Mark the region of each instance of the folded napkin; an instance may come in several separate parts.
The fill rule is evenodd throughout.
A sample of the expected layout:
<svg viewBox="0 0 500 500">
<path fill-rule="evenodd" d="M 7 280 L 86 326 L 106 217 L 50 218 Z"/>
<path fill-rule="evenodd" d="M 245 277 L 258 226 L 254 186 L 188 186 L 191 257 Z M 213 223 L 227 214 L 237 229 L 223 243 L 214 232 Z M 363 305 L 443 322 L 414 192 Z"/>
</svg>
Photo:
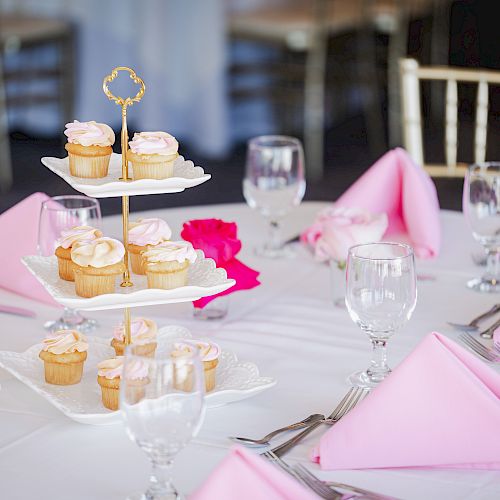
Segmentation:
<svg viewBox="0 0 500 500">
<path fill-rule="evenodd" d="M 235 257 L 243 246 L 237 235 L 237 225 L 233 222 L 228 222 L 218 219 L 201 219 L 189 221 L 183 224 L 181 237 L 192 244 L 194 248 L 203 250 L 206 257 L 214 259 L 217 266 L 226 270 L 227 277 L 236 281 L 235 285 L 227 290 L 213 296 L 205 297 L 193 302 L 195 307 L 202 308 L 217 297 L 230 294 L 240 290 L 248 290 L 260 285 L 258 278 L 260 273 L 248 267 Z"/>
<path fill-rule="evenodd" d="M 306 489 L 298 482 L 265 460 L 240 447 L 234 447 L 212 473 L 202 486 L 188 498 L 192 500 L 296 500 L 316 500 L 320 498 L 312 492 Z"/>
<path fill-rule="evenodd" d="M 38 233 L 38 228 L 41 204 L 50 198 L 45 194 L 37 192 L 31 195 L 0 215 L 0 234 L 4 235 L 0 248 L 0 287 L 25 297 L 51 305 L 57 305 L 43 287 L 21 262 L 22 256 L 37 255 Z"/>
<path fill-rule="evenodd" d="M 337 206 L 362 208 L 373 213 L 387 213 L 389 224 L 386 236 L 403 233 L 407 235 L 415 251 L 416 256 L 423 258 L 435 257 L 439 253 L 441 234 L 439 216 L 439 204 L 435 187 L 430 177 L 420 166 L 415 164 L 406 151 L 401 148 L 397 148 L 388 152 L 381 158 L 350 187 L 336 202 Z"/>
<path fill-rule="evenodd" d="M 345 469 L 417 467 L 500 469 L 500 375 L 487 366 L 476 357 L 443 335 L 436 333 L 428 334 L 409 356 L 369 395 L 321 438 L 319 445 L 313 452 L 313 460 L 319 462 L 323 469 Z"/>
</svg>

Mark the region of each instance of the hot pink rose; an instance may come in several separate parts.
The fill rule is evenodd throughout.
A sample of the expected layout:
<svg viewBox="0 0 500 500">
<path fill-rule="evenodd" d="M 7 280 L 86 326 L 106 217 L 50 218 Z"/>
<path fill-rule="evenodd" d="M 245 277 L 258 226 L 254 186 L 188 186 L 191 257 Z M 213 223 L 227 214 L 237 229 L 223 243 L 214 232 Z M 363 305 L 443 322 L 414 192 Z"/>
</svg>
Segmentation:
<svg viewBox="0 0 500 500">
<path fill-rule="evenodd" d="M 205 256 L 215 260 L 217 266 L 225 269 L 228 277 L 236 280 L 236 284 L 231 288 L 220 294 L 200 299 L 194 302 L 195 307 L 203 307 L 212 300 L 221 295 L 226 295 L 239 290 L 244 290 L 254 288 L 260 284 L 258 280 L 259 272 L 248 267 L 234 257 L 241 249 L 242 243 L 237 237 L 237 225 L 232 222 L 228 222 L 218 219 L 204 219 L 202 220 L 192 220 L 184 223 L 181 237 L 192 244 L 194 248 L 204 250 Z"/>
<path fill-rule="evenodd" d="M 315 256 L 318 261 L 334 260 L 338 262 L 345 262 L 349 248 L 357 244 L 377 242 L 381 240 L 388 226 L 388 219 L 386 214 L 373 214 L 363 209 L 334 206 L 321 210 L 312 226 L 301 235 L 301 240 L 314 248 Z"/>
</svg>

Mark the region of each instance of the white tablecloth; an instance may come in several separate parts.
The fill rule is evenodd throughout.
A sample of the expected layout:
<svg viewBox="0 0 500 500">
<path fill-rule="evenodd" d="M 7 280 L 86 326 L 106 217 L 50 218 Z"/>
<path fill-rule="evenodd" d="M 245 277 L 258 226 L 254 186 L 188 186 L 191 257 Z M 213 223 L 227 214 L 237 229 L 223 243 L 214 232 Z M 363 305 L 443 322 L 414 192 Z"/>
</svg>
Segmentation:
<svg viewBox="0 0 500 500">
<path fill-rule="evenodd" d="M 371 344 L 352 322 L 345 311 L 331 306 L 328 267 L 319 264 L 302 248 L 294 261 L 266 261 L 253 256 L 252 247 L 264 240 L 267 228 L 259 216 L 242 205 L 215 205 L 150 212 L 147 216 L 162 216 L 178 231 L 183 221 L 193 218 L 217 217 L 238 222 L 244 249 L 241 256 L 245 262 L 261 271 L 262 287 L 232 295 L 228 317 L 222 322 L 207 323 L 191 320 L 189 304 L 143 308 L 141 314 L 155 318 L 160 325 L 185 324 L 196 335 L 211 336 L 224 347 L 235 351 L 240 358 L 257 362 L 262 375 L 275 377 L 279 384 L 257 397 L 208 411 L 201 433 L 178 457 L 174 468 L 175 482 L 183 492 L 192 492 L 206 477 L 230 448 L 229 435 L 260 436 L 273 429 L 313 413 L 329 413 L 346 391 L 345 377 L 354 370 L 368 366 Z M 129 440 L 121 424 L 100 427 L 78 424 L 68 419 L 43 399 L 0 369 L 0 497 L 7 499 L 121 499 L 131 492 L 141 491 L 146 487 L 149 464 L 139 448 Z M 476 247 L 461 214 L 442 211 L 443 247 L 440 257 L 432 262 L 418 261 L 418 271 L 435 277 L 434 281 L 420 281 L 418 303 L 413 317 L 405 329 L 394 337 L 389 344 L 389 359 L 392 366 L 400 362 L 429 331 L 437 330 L 454 338 L 458 335 L 447 326 L 446 320 L 466 321 L 492 305 L 499 297 L 468 291 L 464 285 L 466 279 L 479 273 L 469 255 Z M 322 477 L 344 481 L 404 499 L 500 499 L 500 472 L 465 471 L 397 470 L 346 471 L 322 473 L 308 461 L 308 453 L 321 434 L 317 431 L 287 456 L 288 461 L 300 460 L 311 467 Z M 0 303 L 21 305 L 35 310 L 39 314 L 36 320 L 1 315 L 0 349 L 21 351 L 40 341 L 44 334 L 42 323 L 56 315 L 54 310 L 0 290 Z M 312 220 L 321 203 L 305 203 L 286 222 L 285 236 L 293 236 Z M 102 323 L 97 335 L 111 336 L 111 326 L 121 319 L 120 310 L 90 313 Z M 108 217 L 104 222 L 107 234 L 120 236 L 120 217 Z"/>
</svg>

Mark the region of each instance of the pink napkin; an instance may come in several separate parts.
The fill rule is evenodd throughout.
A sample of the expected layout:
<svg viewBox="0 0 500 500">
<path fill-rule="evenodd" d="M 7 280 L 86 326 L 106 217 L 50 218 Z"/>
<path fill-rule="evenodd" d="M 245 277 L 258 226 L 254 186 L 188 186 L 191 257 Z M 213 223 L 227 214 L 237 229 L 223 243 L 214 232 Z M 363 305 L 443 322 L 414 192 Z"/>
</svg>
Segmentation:
<svg viewBox="0 0 500 500">
<path fill-rule="evenodd" d="M 417 256 L 423 258 L 435 257 L 439 252 L 441 236 L 439 216 L 439 204 L 435 187 L 430 177 L 421 167 L 415 164 L 406 151 L 401 148 L 397 148 L 388 152 L 381 158 L 346 191 L 336 202 L 338 206 L 363 208 L 373 213 L 385 212 L 389 219 L 389 226 L 385 236 L 406 232 Z"/>
<path fill-rule="evenodd" d="M 313 460 L 319 462 L 323 469 L 352 469 L 410 467 L 491 469 L 500 470 L 500 375 L 487 366 L 476 357 L 443 335 L 436 333 L 428 334 L 408 357 L 399 365 L 389 377 L 346 416 L 323 436 L 313 453 Z"/>
<path fill-rule="evenodd" d="M 261 285 L 257 278 L 260 273 L 242 263 L 236 256 L 241 251 L 242 243 L 237 236 L 237 224 L 233 222 L 226 222 L 220 219 L 207 219 L 191 220 L 183 224 L 181 237 L 192 244 L 194 248 L 203 250 L 206 257 L 214 260 L 217 267 L 226 269 L 227 277 L 236 281 L 235 285 L 227 290 L 218 294 L 202 298 L 193 302 L 195 307 L 202 308 L 217 297 L 230 294 L 240 290 L 248 290 Z"/>
<path fill-rule="evenodd" d="M 51 305 L 57 305 L 43 287 L 21 262 L 21 257 L 29 255 L 37 255 L 38 226 L 41 204 L 49 198 L 46 194 L 37 192 L 31 195 L 0 215 L 0 234 L 4 236 L 0 248 L 0 287 L 19 295 Z"/>
<path fill-rule="evenodd" d="M 240 447 L 234 447 L 212 473 L 202 486 L 188 498 L 192 500 L 296 500 L 318 500 L 318 496 L 306 489 L 298 482 L 265 460 Z"/>
</svg>

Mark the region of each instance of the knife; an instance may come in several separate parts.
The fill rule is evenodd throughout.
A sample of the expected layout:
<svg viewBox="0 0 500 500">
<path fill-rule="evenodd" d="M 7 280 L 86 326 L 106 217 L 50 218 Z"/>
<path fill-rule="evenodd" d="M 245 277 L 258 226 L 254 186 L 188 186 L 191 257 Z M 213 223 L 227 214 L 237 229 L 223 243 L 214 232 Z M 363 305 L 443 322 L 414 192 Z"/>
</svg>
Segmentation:
<svg viewBox="0 0 500 500">
<path fill-rule="evenodd" d="M 36 313 L 33 311 L 27 309 L 11 306 L 5 305 L 1 305 L 0 303 L 0 313 L 4 313 L 9 314 L 18 315 L 18 316 L 34 318 L 36 317 Z"/>
</svg>

